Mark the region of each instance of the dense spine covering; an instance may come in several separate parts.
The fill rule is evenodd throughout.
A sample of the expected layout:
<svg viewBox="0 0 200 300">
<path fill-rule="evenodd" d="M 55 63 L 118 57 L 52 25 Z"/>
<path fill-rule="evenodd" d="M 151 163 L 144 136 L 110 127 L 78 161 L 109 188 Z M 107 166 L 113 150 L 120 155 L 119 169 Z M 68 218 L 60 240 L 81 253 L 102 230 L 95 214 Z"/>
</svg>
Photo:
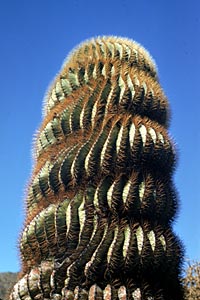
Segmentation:
<svg viewBox="0 0 200 300">
<path fill-rule="evenodd" d="M 48 93 L 44 106 L 44 120 L 35 140 L 35 166 L 27 195 L 27 214 L 25 226 L 21 236 L 20 247 L 22 262 L 22 276 L 11 293 L 10 300 L 45 299 L 121 299 L 183 300 L 180 278 L 180 271 L 182 252 L 179 240 L 172 231 L 171 225 L 177 209 L 177 199 L 172 178 L 175 161 L 175 153 L 173 144 L 167 132 L 169 113 L 168 102 L 159 84 L 155 64 L 146 50 L 136 43 L 128 39 L 113 37 L 102 37 L 87 41 L 74 50 L 64 64 Z"/>
</svg>

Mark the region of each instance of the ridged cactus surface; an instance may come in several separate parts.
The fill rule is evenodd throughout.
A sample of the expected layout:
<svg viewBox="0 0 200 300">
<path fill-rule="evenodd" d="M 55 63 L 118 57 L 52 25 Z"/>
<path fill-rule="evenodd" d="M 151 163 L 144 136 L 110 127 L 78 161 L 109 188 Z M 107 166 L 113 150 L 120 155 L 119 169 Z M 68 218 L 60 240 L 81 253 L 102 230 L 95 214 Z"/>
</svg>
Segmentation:
<svg viewBox="0 0 200 300">
<path fill-rule="evenodd" d="M 180 242 L 172 230 L 171 225 L 177 209 L 177 199 L 172 177 L 175 164 L 175 153 L 173 144 L 167 132 L 169 113 L 168 102 L 158 80 L 156 67 L 148 52 L 138 44 L 130 40 L 116 37 L 100 37 L 85 42 L 72 52 L 65 62 L 49 91 L 44 104 L 44 119 L 36 137 L 35 146 L 35 165 L 27 194 L 25 226 L 20 238 L 20 249 L 22 265 L 21 277 L 10 295 L 10 300 L 53 299 L 121 300 L 132 299 L 176 300 L 183 299 L 180 275 L 182 252 Z"/>
</svg>

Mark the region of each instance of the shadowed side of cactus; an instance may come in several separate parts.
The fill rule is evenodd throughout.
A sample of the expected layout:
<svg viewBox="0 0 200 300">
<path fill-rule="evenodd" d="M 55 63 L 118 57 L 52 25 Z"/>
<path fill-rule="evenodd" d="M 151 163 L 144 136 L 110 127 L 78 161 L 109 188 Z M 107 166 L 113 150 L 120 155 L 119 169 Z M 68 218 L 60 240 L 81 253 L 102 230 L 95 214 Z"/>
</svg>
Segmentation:
<svg viewBox="0 0 200 300">
<path fill-rule="evenodd" d="M 27 212 L 25 226 L 20 238 L 20 248 L 22 263 L 21 278 L 15 286 L 10 297 L 11 300 L 26 299 L 152 299 L 183 299 L 182 287 L 180 283 L 180 273 L 182 254 L 180 242 L 172 230 L 172 224 L 177 208 L 177 199 L 172 177 L 176 159 L 173 143 L 167 133 L 169 113 L 168 102 L 159 84 L 155 64 L 146 50 L 131 40 L 115 37 L 101 37 L 84 42 L 68 57 L 50 89 L 44 104 L 44 119 L 36 137 L 35 146 L 35 166 L 27 194 Z"/>
</svg>

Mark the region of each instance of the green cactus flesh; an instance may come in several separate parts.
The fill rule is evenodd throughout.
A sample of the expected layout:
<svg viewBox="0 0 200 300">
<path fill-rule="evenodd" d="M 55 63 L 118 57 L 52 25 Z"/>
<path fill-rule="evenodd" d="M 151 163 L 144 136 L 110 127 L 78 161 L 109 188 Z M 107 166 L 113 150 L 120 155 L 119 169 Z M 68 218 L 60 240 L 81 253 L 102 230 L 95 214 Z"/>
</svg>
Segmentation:
<svg viewBox="0 0 200 300">
<path fill-rule="evenodd" d="M 176 159 L 173 142 L 169 137 L 167 132 L 169 115 L 168 101 L 158 81 L 157 72 L 154 62 L 146 50 L 134 41 L 116 37 L 100 37 L 85 42 L 72 52 L 63 65 L 62 69 L 56 78 L 45 100 L 44 107 L 44 120 L 35 138 L 35 165 L 28 189 L 26 205 L 27 211 L 24 229 L 20 238 L 20 248 L 22 267 L 21 275 L 10 296 L 10 300 L 53 299 L 91 299 L 119 300 L 134 299 L 175 300 L 184 299 L 180 280 L 182 253 L 181 243 L 172 230 L 172 225 L 177 209 L 177 199 L 172 177 Z"/>
</svg>

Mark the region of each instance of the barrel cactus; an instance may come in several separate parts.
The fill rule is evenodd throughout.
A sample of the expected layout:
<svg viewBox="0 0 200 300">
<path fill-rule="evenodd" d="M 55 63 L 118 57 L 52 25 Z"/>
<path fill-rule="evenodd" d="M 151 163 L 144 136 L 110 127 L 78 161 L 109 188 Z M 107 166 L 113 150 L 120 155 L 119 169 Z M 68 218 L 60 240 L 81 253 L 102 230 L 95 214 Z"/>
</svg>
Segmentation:
<svg viewBox="0 0 200 300">
<path fill-rule="evenodd" d="M 167 99 L 159 83 L 155 63 L 147 51 L 141 46 L 132 40 L 116 37 L 99 37 L 85 42 L 75 49 L 65 61 L 61 70 L 55 79 L 44 101 L 44 120 L 36 135 L 34 152 L 35 164 L 28 188 L 26 202 L 26 218 L 19 245 L 22 265 L 21 275 L 10 296 L 10 300 L 49 299 L 103 299 L 108 300 L 121 299 L 156 299 L 175 300 L 184 299 L 180 281 L 182 246 L 177 236 L 173 233 L 172 225 L 177 209 L 177 198 L 172 176 L 176 159 L 174 145 L 168 134 L 169 107 Z"/>
</svg>

